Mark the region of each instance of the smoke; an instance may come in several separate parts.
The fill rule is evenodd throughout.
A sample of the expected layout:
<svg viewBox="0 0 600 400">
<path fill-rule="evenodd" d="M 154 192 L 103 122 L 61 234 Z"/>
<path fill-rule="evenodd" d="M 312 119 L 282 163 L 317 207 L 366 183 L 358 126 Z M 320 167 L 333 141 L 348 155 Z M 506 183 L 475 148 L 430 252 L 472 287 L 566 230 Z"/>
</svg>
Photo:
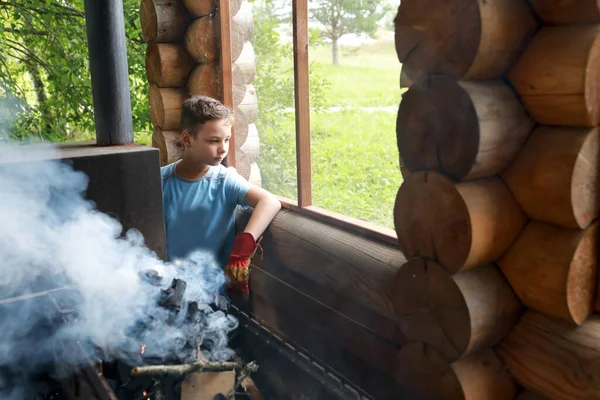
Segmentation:
<svg viewBox="0 0 600 400">
<path fill-rule="evenodd" d="M 210 254 L 199 252 L 178 263 L 165 263 L 144 245 L 142 235 L 133 229 L 121 238 L 121 227 L 117 220 L 95 210 L 94 204 L 83 198 L 88 182 L 87 176 L 59 160 L 13 163 L 2 162 L 15 157 L 29 159 L 18 146 L 8 146 L 0 143 L 0 333 L 0 395 L 6 387 L 15 389 L 16 384 L 2 374 L 2 366 L 11 368 L 13 375 L 26 375 L 42 369 L 58 355 L 74 364 L 84 361 L 72 344 L 77 343 L 89 352 L 100 347 L 105 351 L 104 357 L 116 356 L 119 360 L 135 365 L 141 361 L 141 345 L 145 345 L 145 354 L 162 361 L 184 357 L 183 348 L 191 334 L 203 338 L 206 358 L 220 360 L 228 359 L 233 353 L 227 346 L 227 334 L 238 326 L 236 319 L 208 306 L 226 280 L 223 272 Z M 197 302 L 201 319 L 190 329 L 186 329 L 184 308 L 177 314 L 159 305 L 159 300 L 175 277 L 187 282 L 183 304 L 193 301 Z M 47 295 L 11 301 L 15 296 L 30 296 L 41 291 L 52 291 Z M 67 323 L 57 323 L 63 315 L 76 316 Z M 140 276 L 163 277 L 149 283 Z M 65 314 L 57 313 L 57 308 Z"/>
</svg>

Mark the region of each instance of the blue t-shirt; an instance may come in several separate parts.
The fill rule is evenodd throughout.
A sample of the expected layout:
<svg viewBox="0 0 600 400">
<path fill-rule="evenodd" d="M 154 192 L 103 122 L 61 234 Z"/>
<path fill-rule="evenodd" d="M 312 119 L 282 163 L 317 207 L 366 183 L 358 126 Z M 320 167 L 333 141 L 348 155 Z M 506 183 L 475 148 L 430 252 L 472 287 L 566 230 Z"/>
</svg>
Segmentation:
<svg viewBox="0 0 600 400">
<path fill-rule="evenodd" d="M 237 205 L 244 205 L 244 199 L 251 186 L 248 182 L 235 171 L 222 165 L 211 166 L 205 175 L 196 180 L 187 180 L 180 177 L 175 172 L 175 162 L 161 168 L 165 222 L 166 226 L 167 250 L 169 262 L 185 257 L 195 250 L 209 250 L 223 268 L 229 260 L 229 256 L 235 237 L 235 209 Z"/>
</svg>

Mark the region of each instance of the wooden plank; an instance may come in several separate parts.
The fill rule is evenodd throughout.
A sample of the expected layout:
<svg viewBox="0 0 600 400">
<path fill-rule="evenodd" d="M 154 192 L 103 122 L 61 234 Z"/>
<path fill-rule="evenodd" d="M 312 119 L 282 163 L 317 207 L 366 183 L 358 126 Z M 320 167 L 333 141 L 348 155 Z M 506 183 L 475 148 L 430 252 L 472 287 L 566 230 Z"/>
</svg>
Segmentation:
<svg viewBox="0 0 600 400">
<path fill-rule="evenodd" d="M 252 260 L 255 265 L 376 333 L 396 343 L 402 343 L 405 339 L 399 332 L 395 322 L 396 315 L 393 303 L 394 279 L 397 271 L 407 261 L 398 249 L 325 224 L 287 210 L 281 210 L 270 225 L 263 237 L 261 244 L 264 251 L 261 257 L 256 257 Z M 245 213 L 240 215 L 238 229 L 245 224 L 241 217 L 249 218 Z"/>
<path fill-rule="evenodd" d="M 220 67 L 222 83 L 222 103 L 233 111 L 233 83 L 231 45 L 231 29 L 230 0 L 219 0 L 219 29 L 220 51 Z M 226 158 L 226 165 L 236 167 L 236 152 L 234 127 L 232 127 L 232 135 L 230 141 L 230 145 L 229 152 Z"/>
<path fill-rule="evenodd" d="M 254 267 L 250 279 L 252 298 L 251 303 L 252 313 L 296 344 L 300 346 L 367 392 L 377 395 L 394 392 L 396 386 L 392 376 L 396 353 L 399 347 L 372 333 L 349 319 L 309 297 L 259 268 Z"/>
<path fill-rule="evenodd" d="M 308 0 L 293 0 L 293 34 L 294 68 L 295 105 L 296 127 L 297 180 L 298 198 L 298 203 L 300 207 L 310 206 L 312 202 L 312 192 L 310 146 L 310 119 L 309 86 L 308 43 Z"/>
</svg>

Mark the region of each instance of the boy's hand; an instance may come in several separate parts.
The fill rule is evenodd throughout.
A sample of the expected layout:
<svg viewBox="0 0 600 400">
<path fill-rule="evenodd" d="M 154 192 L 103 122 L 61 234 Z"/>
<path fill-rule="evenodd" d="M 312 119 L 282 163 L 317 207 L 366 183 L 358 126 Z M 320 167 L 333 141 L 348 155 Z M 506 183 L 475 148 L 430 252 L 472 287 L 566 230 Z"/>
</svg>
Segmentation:
<svg viewBox="0 0 600 400">
<path fill-rule="evenodd" d="M 230 256 L 229 262 L 225 268 L 225 274 L 231 281 L 227 288 L 228 293 L 235 292 L 248 293 L 249 291 L 248 283 L 250 264 L 251 259 L 254 255 L 258 246 L 258 245 L 251 233 L 244 232 L 239 232 L 236 236 L 235 241 Z"/>
</svg>

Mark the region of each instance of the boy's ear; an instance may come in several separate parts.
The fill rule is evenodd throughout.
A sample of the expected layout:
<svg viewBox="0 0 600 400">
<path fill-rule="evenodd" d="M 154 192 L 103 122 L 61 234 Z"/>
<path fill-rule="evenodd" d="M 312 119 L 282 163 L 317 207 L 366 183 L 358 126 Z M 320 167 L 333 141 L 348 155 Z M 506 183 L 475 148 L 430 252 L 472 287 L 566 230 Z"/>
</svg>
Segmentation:
<svg viewBox="0 0 600 400">
<path fill-rule="evenodd" d="M 191 147 L 191 141 L 192 137 L 191 133 L 186 130 L 184 130 L 183 132 L 182 130 L 181 140 L 185 148 L 186 147 L 187 148 Z"/>
</svg>

